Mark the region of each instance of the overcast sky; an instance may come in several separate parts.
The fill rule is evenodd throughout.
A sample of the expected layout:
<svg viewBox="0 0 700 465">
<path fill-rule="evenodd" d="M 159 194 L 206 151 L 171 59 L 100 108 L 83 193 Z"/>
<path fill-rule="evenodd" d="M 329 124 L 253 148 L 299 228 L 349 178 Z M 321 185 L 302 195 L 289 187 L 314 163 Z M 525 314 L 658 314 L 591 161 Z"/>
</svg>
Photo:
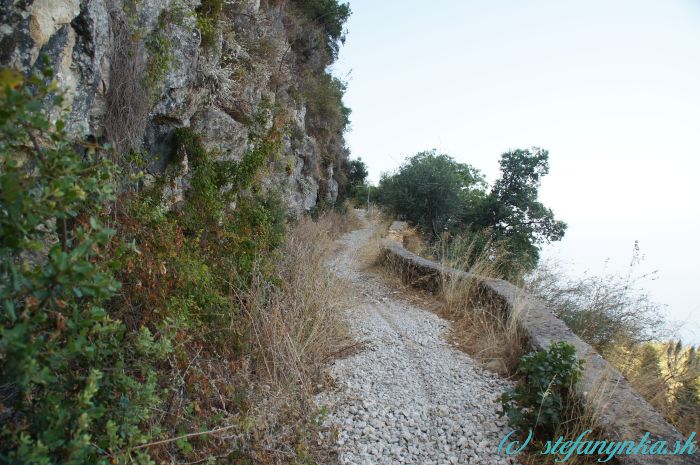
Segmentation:
<svg viewBox="0 0 700 465">
<path fill-rule="evenodd" d="M 352 109 L 352 128 L 346 137 L 354 157 L 362 157 L 369 166 L 371 179 L 376 182 L 381 172 L 394 170 L 406 156 L 433 147 L 481 170 L 491 182 L 498 176 L 499 155 L 510 149 L 540 146 L 550 151 L 550 173 L 541 187 L 541 200 L 570 225 L 565 240 L 546 249 L 544 255 L 568 262 L 572 273 L 600 273 L 609 259 L 608 269 L 621 270 L 629 263 L 635 239 L 646 257 L 641 271 L 659 270 L 658 279 L 645 285 L 656 300 L 667 305 L 670 318 L 685 322 L 682 332 L 684 339 L 700 344 L 700 205 L 700 0 L 477 1 L 443 0 L 349 0 L 353 14 L 348 24 L 349 34 L 333 73 L 350 81 L 345 103 Z"/>
</svg>

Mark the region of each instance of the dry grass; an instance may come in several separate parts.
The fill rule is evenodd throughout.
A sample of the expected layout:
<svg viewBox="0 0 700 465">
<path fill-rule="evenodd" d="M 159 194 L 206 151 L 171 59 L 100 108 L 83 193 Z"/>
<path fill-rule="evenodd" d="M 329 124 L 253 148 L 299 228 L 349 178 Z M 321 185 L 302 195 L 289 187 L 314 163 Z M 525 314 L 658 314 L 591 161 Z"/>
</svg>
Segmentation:
<svg viewBox="0 0 700 465">
<path fill-rule="evenodd" d="M 640 394 L 673 425 L 686 434 L 697 430 L 700 426 L 700 363 L 695 349 L 669 341 L 673 350 L 669 350 L 668 343 L 659 342 L 668 334 L 667 324 L 663 320 L 660 305 L 652 301 L 642 285 L 654 275 L 639 274 L 635 268 L 640 262 L 639 249 L 635 248 L 630 266 L 624 275 L 616 275 L 611 273 L 575 278 L 567 276 L 566 271 L 557 262 L 545 262 L 527 279 L 531 292 L 546 301 L 555 314 L 561 318 L 577 335 L 590 344 L 606 359 L 623 374 Z"/>
<path fill-rule="evenodd" d="M 343 213 L 333 210 L 323 213 L 316 222 L 317 226 L 327 233 L 331 239 L 337 239 L 342 235 L 360 227 L 361 227 L 361 222 L 349 203 L 346 203 L 342 206 L 346 213 Z"/>
<path fill-rule="evenodd" d="M 479 237 L 463 237 L 455 239 L 440 241 L 433 249 L 423 246 L 420 250 L 432 259 L 438 258 L 444 265 L 469 273 L 466 277 L 456 278 L 445 273 L 439 277 L 436 297 L 424 289 L 437 287 L 428 285 L 396 261 L 388 260 L 383 262 L 384 275 L 392 287 L 399 289 L 404 297 L 436 312 L 453 323 L 449 337 L 450 342 L 484 364 L 489 369 L 502 375 L 511 376 L 516 374 L 520 359 L 527 347 L 527 338 L 520 322 L 528 304 L 528 297 L 524 290 L 512 309 L 506 309 L 502 303 L 493 300 L 484 290 L 482 281 L 499 277 L 499 249 Z M 592 392 L 586 393 L 585 403 L 572 394 L 571 401 L 563 415 L 564 419 L 553 437 L 575 438 L 589 429 L 588 439 L 604 438 L 597 425 L 599 414 L 605 410 L 612 386 L 608 383 L 603 382 Z M 517 461 L 525 465 L 555 464 L 559 456 L 543 456 L 538 453 L 545 445 L 536 441 Z M 372 240 L 368 246 L 367 257 L 378 257 L 381 249 L 380 241 Z M 566 463 L 581 464 L 595 464 L 598 457 L 572 457 Z"/>
<path fill-rule="evenodd" d="M 110 65 L 109 85 L 106 98 L 107 105 L 104 124 L 108 139 L 114 144 L 117 154 L 122 156 L 131 151 L 140 151 L 149 109 L 149 95 L 144 83 L 146 72 L 146 65 L 145 48 L 143 42 L 135 36 L 125 18 L 121 8 L 110 4 L 110 24 L 113 35 L 113 46 L 109 61 Z"/>
<path fill-rule="evenodd" d="M 426 242 L 422 234 L 414 227 L 408 227 L 402 234 L 402 243 L 403 247 L 415 254 L 420 255 L 425 255 L 427 248 Z"/>
<path fill-rule="evenodd" d="M 315 222 L 308 218 L 301 219 L 289 233 L 278 264 L 278 286 L 273 288 L 262 281 L 256 282 L 245 297 L 245 311 L 250 328 L 259 386 L 255 399 L 256 429 L 260 435 L 260 442 L 265 450 L 282 451 L 275 459 L 275 463 L 288 461 L 290 453 L 308 456 L 327 464 L 328 457 L 316 456 L 321 452 L 310 447 L 318 436 L 314 419 L 319 413 L 312 397 L 327 384 L 322 371 L 331 359 L 353 345 L 341 314 L 352 303 L 348 285 L 328 270 L 326 263 L 334 248 L 333 238 L 354 226 L 353 216 L 328 213 Z"/>
<path fill-rule="evenodd" d="M 347 285 L 327 269 L 326 262 L 334 247 L 331 233 L 336 227 L 331 216 L 326 216 L 316 222 L 304 217 L 290 232 L 282 252 L 278 271 L 279 289 L 263 292 L 261 283 L 253 287 L 247 300 L 250 304 L 247 310 L 259 354 L 268 378 L 284 383 L 297 381 L 306 393 L 312 392 L 312 380 L 316 378 L 322 365 L 348 337 L 340 316 L 342 309 L 349 303 Z"/>
<path fill-rule="evenodd" d="M 453 322 L 449 337 L 451 342 L 482 363 L 490 370 L 502 375 L 511 375 L 516 372 L 520 357 L 524 354 L 525 336 L 520 323 L 520 316 L 524 306 L 518 306 L 509 312 L 495 305 L 482 305 L 468 298 L 460 301 L 459 297 L 464 295 L 460 290 L 448 293 L 443 290 L 442 297 L 445 303 L 439 313 Z M 466 284 L 467 289 L 473 285 Z"/>
<path fill-rule="evenodd" d="M 619 369 L 624 376 L 645 399 L 672 424 L 684 434 L 689 434 L 700 429 L 700 405 L 697 401 L 700 391 L 697 384 L 700 377 L 700 364 L 695 355 L 691 355 L 691 348 L 682 346 L 680 352 L 668 351 L 668 344 L 658 343 L 646 343 L 644 344 L 622 344 L 614 347 L 606 356 L 612 365 Z M 694 392 L 685 391 L 687 388 Z M 672 347 L 677 347 L 671 342 Z"/>
<path fill-rule="evenodd" d="M 391 286 L 400 290 L 404 298 L 436 312 L 453 323 L 448 337 L 450 342 L 484 364 L 491 370 L 503 375 L 514 374 L 526 344 L 526 339 L 520 323 L 520 316 L 525 307 L 525 301 L 511 310 L 506 309 L 501 303 L 485 298 L 481 282 L 485 279 L 498 278 L 498 260 L 494 260 L 494 250 L 490 243 L 482 241 L 480 237 L 445 238 L 432 247 L 427 246 L 415 229 L 410 228 L 395 238 L 403 244 L 412 243 L 414 248 L 433 258 L 437 257 L 445 266 L 468 272 L 468 277 L 456 278 L 447 274 L 440 275 L 436 286 L 433 277 L 417 275 L 395 260 L 383 260 L 381 271 Z M 365 264 L 374 264 L 381 253 L 381 239 L 372 239 L 363 252 Z"/>
<path fill-rule="evenodd" d="M 465 237 L 440 241 L 436 249 L 442 263 L 453 268 L 468 272 L 468 278 L 456 278 L 449 275 L 441 275 L 440 296 L 444 304 L 440 313 L 453 322 L 450 338 L 452 342 L 493 371 L 503 375 L 514 374 L 525 346 L 525 336 L 520 323 L 520 316 L 525 308 L 525 299 L 520 299 L 518 304 L 508 311 L 501 303 L 484 298 L 481 284 L 485 279 L 500 278 L 498 271 L 498 261 L 493 259 L 493 251 L 488 242 L 484 243 L 477 237 Z"/>
<path fill-rule="evenodd" d="M 468 277 L 458 278 L 445 274 L 440 276 L 435 286 L 434 277 L 417 275 L 395 260 L 383 260 L 381 272 L 392 287 L 399 289 L 404 298 L 436 312 L 453 323 L 448 337 L 450 342 L 484 364 L 491 370 L 503 375 L 509 375 L 515 372 L 526 343 L 524 332 L 520 324 L 520 316 L 525 307 L 525 302 L 509 311 L 498 302 L 485 298 L 481 282 L 485 279 L 498 278 L 498 255 L 490 243 L 483 241 L 481 237 L 445 238 L 430 248 L 414 228 L 410 228 L 395 238 L 405 246 L 411 244 L 414 253 L 422 252 L 430 258 L 437 258 L 442 264 L 468 273 Z M 368 266 L 375 264 L 381 253 L 381 236 L 372 238 L 361 252 L 363 262 Z"/>
<path fill-rule="evenodd" d="M 376 266 L 378 262 L 382 248 L 382 243 L 387 236 L 388 228 L 391 223 L 391 219 L 380 210 L 376 208 L 372 208 L 369 212 L 365 212 L 365 220 L 370 223 L 372 229 L 372 233 L 370 237 L 357 252 L 353 260 L 358 264 L 360 269 L 367 270 Z"/>
<path fill-rule="evenodd" d="M 175 339 L 180 357 L 171 357 L 169 379 L 172 393 L 159 411 L 154 413 L 152 422 L 165 432 L 165 438 L 147 446 L 159 463 L 204 463 L 215 458 L 230 463 L 287 464 L 292 463 L 335 463 L 329 442 L 333 435 L 321 427 L 322 413 L 314 402 L 314 395 L 329 385 L 323 370 L 332 359 L 354 348 L 341 313 L 351 304 L 351 295 L 346 283 L 329 270 L 326 264 L 335 249 L 334 238 L 357 225 L 355 216 L 329 213 L 314 221 L 307 217 L 290 227 L 273 270 L 260 271 L 247 288 L 238 290 L 230 311 L 230 325 L 206 328 L 209 338 L 223 332 L 228 335 L 226 344 L 209 344 L 182 336 Z"/>
</svg>

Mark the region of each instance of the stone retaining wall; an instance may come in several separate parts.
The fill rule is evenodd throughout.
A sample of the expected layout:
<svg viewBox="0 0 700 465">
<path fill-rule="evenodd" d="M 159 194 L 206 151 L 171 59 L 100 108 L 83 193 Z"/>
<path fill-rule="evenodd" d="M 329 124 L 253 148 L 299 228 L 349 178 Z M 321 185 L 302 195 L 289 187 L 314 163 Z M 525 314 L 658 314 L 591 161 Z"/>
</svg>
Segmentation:
<svg viewBox="0 0 700 465">
<path fill-rule="evenodd" d="M 598 423 L 612 440 L 640 440 L 646 432 L 651 432 L 651 437 L 666 441 L 670 450 L 674 449 L 676 440 L 686 443 L 683 435 L 665 420 L 630 384 L 626 379 L 591 347 L 577 336 L 559 319 L 553 315 L 544 302 L 530 295 L 507 281 L 495 279 L 482 279 L 480 283 L 482 294 L 487 298 L 498 303 L 500 307 L 509 312 L 517 308 L 521 315 L 522 325 L 528 337 L 532 349 L 547 349 L 552 342 L 564 341 L 575 346 L 579 358 L 585 360 L 585 369 L 581 380 L 576 387 L 581 398 L 586 402 L 594 402 L 595 411 L 599 412 Z M 444 275 L 454 279 L 467 278 L 469 274 L 428 260 L 412 253 L 393 240 L 385 240 L 382 261 L 399 265 L 404 275 L 413 282 L 432 290 L 438 290 Z M 641 464 L 700 465 L 700 457 L 697 452 L 693 456 L 684 455 L 674 456 L 632 455 L 619 457 L 621 464 Z"/>
</svg>

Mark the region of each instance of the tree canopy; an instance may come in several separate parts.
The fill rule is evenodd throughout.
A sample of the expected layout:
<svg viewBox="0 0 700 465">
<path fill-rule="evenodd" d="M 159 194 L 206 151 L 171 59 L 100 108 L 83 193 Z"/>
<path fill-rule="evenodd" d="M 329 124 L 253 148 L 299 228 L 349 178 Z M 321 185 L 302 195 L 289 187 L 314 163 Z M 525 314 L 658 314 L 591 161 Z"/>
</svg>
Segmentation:
<svg viewBox="0 0 700 465">
<path fill-rule="evenodd" d="M 516 150 L 503 153 L 500 162 L 501 175 L 483 201 L 467 209 L 462 221 L 473 229 L 492 228 L 494 239 L 504 242 L 515 260 L 527 269 L 533 268 L 538 261 L 540 245 L 563 239 L 567 225 L 562 221 L 556 220 L 551 209 L 544 206 L 538 199 L 541 178 L 549 173 L 548 151 L 537 148 L 529 150 Z"/>
<path fill-rule="evenodd" d="M 476 169 L 467 164 L 459 163 L 446 154 L 439 154 L 434 150 L 419 153 L 409 158 L 395 173 L 382 175 L 379 186 L 378 200 L 396 214 L 401 216 L 419 227 L 436 235 L 455 226 L 459 221 L 469 200 L 479 196 L 483 188 L 483 177 Z"/>
<path fill-rule="evenodd" d="M 469 164 L 458 162 L 448 155 L 431 151 L 421 152 L 407 159 L 396 172 L 383 175 L 379 184 L 378 201 L 400 216 L 412 223 L 435 239 L 445 232 L 458 233 L 462 231 L 487 232 L 493 242 L 503 244 L 510 257 L 511 267 L 524 271 L 531 269 L 536 265 L 539 255 L 539 248 L 542 244 L 562 239 L 566 229 L 566 223 L 555 219 L 553 212 L 538 200 L 541 178 L 549 172 L 548 151 L 537 148 L 527 150 L 516 150 L 503 153 L 500 162 L 501 174 L 489 191 L 481 173 Z"/>
</svg>

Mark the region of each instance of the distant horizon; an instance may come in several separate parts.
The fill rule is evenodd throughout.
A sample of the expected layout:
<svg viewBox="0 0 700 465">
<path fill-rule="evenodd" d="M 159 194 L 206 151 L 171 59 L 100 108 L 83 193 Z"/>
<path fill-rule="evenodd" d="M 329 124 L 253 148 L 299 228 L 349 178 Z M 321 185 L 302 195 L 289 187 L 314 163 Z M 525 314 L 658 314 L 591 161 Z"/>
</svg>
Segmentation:
<svg viewBox="0 0 700 465">
<path fill-rule="evenodd" d="M 700 65 L 694 58 L 700 53 L 700 4 L 688 0 L 663 3 L 622 1 L 613 5 L 597 0 L 584 4 L 552 1 L 526 5 L 507 0 L 484 3 L 437 1 L 429 5 L 417 1 L 372 3 L 365 0 L 349 0 L 353 13 L 348 24 L 349 33 L 333 73 L 349 83 L 345 101 L 351 109 L 351 129 L 346 138 L 354 159 L 360 157 L 368 164 L 371 180 L 376 183 L 381 172 L 395 170 L 406 156 L 434 148 L 482 171 L 491 183 L 498 177 L 499 156 L 508 150 L 536 146 L 550 151 L 550 173 L 543 180 L 539 198 L 570 226 L 564 239 L 543 249 L 543 258 L 557 258 L 568 264 L 572 275 L 599 274 L 605 265 L 612 272 L 623 272 L 630 260 L 635 239 L 646 257 L 639 269 L 641 273 L 659 270 L 658 278 L 643 285 L 654 301 L 667 305 L 669 321 L 686 321 L 679 334 L 687 343 L 700 344 L 700 288 L 694 285 L 692 265 L 700 262 L 700 251 L 691 247 L 692 233 L 700 228 L 700 214 L 695 186 L 700 180 L 700 97 Z"/>
</svg>

